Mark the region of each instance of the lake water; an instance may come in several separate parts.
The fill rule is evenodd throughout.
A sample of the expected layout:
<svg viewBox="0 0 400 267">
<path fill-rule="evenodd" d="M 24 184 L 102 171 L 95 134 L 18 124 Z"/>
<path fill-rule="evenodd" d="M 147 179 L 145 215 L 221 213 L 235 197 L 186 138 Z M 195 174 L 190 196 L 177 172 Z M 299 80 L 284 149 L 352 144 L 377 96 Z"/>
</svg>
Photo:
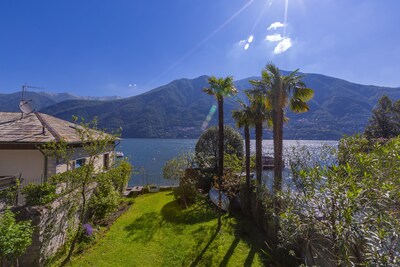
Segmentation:
<svg viewBox="0 0 400 267">
<path fill-rule="evenodd" d="M 150 184 L 167 185 L 173 185 L 177 182 L 164 179 L 162 175 L 162 169 L 165 163 L 172 158 L 188 151 L 194 151 L 194 149 L 197 139 L 149 139 L 127 138 L 122 140 L 116 149 L 123 152 L 130 162 L 134 167 L 134 172 L 128 186 L 133 186 Z M 325 145 L 333 146 L 337 146 L 338 141 L 295 140 L 284 140 L 284 150 L 289 150 L 293 147 L 304 146 L 316 153 Z M 273 140 L 263 140 L 263 155 L 273 155 Z M 253 154 L 255 150 L 255 140 L 251 140 L 251 150 Z M 263 174 L 267 180 L 272 173 L 268 171 Z"/>
</svg>

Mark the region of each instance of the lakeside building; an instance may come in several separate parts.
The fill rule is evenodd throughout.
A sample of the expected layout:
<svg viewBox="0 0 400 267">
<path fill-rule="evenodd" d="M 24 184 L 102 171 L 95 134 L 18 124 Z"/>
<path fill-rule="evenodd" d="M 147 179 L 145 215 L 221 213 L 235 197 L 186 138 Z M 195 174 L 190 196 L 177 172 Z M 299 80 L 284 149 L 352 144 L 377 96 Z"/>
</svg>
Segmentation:
<svg viewBox="0 0 400 267">
<path fill-rule="evenodd" d="M 46 114 L 36 112 L 22 115 L 18 112 L 0 112 L 0 190 L 3 190 L 14 184 L 17 179 L 20 179 L 22 188 L 30 183 L 44 183 L 51 175 L 64 172 L 84 165 L 88 156 L 83 148 L 85 140 L 82 140 L 77 129 L 81 126 Z M 51 142 L 55 142 L 63 140 L 67 143 L 70 157 L 67 163 L 54 157 L 47 156 L 42 149 L 42 145 Z M 109 168 L 113 164 L 115 156 L 115 144 L 111 143 L 107 151 L 97 156 L 94 164 L 95 168 L 99 171 Z M 96 137 L 96 132 L 101 136 L 100 132 L 94 131 Z M 20 200 L 18 204 L 22 204 L 23 200 Z"/>
</svg>

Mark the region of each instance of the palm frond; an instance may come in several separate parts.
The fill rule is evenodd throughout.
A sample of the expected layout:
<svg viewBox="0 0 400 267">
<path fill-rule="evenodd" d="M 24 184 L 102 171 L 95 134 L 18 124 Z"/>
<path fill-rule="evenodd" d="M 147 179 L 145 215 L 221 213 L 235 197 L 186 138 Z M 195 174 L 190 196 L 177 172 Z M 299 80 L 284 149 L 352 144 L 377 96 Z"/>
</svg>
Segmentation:
<svg viewBox="0 0 400 267">
<path fill-rule="evenodd" d="M 215 92 L 211 89 L 213 88 L 203 88 L 203 90 L 202 88 L 203 92 L 207 93 L 209 95 L 215 95 Z"/>
<path fill-rule="evenodd" d="M 229 97 L 233 95 L 236 95 L 238 91 L 237 90 L 234 85 L 233 79 L 232 75 L 225 78 L 218 78 L 214 76 L 211 76 L 208 80 L 208 82 L 210 86 L 209 88 L 204 88 L 203 91 L 210 95 L 215 95 L 218 99 L 222 97 L 222 98 L 226 96 Z"/>
<path fill-rule="evenodd" d="M 314 95 L 314 90 L 310 89 L 311 88 L 299 87 L 295 87 L 293 91 L 293 98 L 296 98 L 301 100 L 305 102 L 306 102 L 312 99 Z"/>
<path fill-rule="evenodd" d="M 299 99 L 292 98 L 290 101 L 290 110 L 296 113 L 300 113 L 307 112 L 309 109 L 309 107 L 306 102 L 304 102 Z"/>
</svg>

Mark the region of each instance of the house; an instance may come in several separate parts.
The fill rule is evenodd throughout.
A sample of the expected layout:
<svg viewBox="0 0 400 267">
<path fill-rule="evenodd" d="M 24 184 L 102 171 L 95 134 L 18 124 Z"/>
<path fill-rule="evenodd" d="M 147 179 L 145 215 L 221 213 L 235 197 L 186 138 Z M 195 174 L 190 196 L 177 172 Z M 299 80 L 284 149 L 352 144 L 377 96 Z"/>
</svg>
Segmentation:
<svg viewBox="0 0 400 267">
<path fill-rule="evenodd" d="M 85 140 L 81 140 L 81 136 L 77 130 L 80 126 L 76 124 L 41 113 L 36 112 L 28 114 L 23 114 L 16 112 L 0 112 L 0 191 L 10 185 L 19 177 L 21 178 L 21 186 L 23 187 L 30 183 L 41 183 L 46 181 L 51 175 L 64 172 L 70 169 L 77 168 L 84 165 L 88 156 L 83 148 Z M 63 140 L 67 143 L 70 156 L 68 162 L 64 162 L 54 157 L 47 156 L 42 149 L 42 145 L 46 143 L 59 141 Z M 113 164 L 115 152 L 115 143 L 110 144 L 109 149 L 96 157 L 94 165 L 97 170 L 107 169 Z M 101 135 L 99 131 L 92 131 L 96 134 Z"/>
</svg>

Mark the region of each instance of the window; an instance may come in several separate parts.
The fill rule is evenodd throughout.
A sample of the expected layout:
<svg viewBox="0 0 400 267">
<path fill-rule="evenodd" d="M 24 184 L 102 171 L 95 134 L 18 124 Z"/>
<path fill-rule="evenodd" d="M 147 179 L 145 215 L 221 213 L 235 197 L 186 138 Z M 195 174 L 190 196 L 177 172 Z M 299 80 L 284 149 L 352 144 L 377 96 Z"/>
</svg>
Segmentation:
<svg viewBox="0 0 400 267">
<path fill-rule="evenodd" d="M 109 168 L 109 153 L 107 153 L 103 155 L 103 165 L 105 170 L 108 170 Z"/>
<path fill-rule="evenodd" d="M 75 160 L 75 164 L 74 168 L 78 168 L 84 165 L 85 165 L 85 161 L 86 159 L 84 158 L 79 159 Z"/>
</svg>

